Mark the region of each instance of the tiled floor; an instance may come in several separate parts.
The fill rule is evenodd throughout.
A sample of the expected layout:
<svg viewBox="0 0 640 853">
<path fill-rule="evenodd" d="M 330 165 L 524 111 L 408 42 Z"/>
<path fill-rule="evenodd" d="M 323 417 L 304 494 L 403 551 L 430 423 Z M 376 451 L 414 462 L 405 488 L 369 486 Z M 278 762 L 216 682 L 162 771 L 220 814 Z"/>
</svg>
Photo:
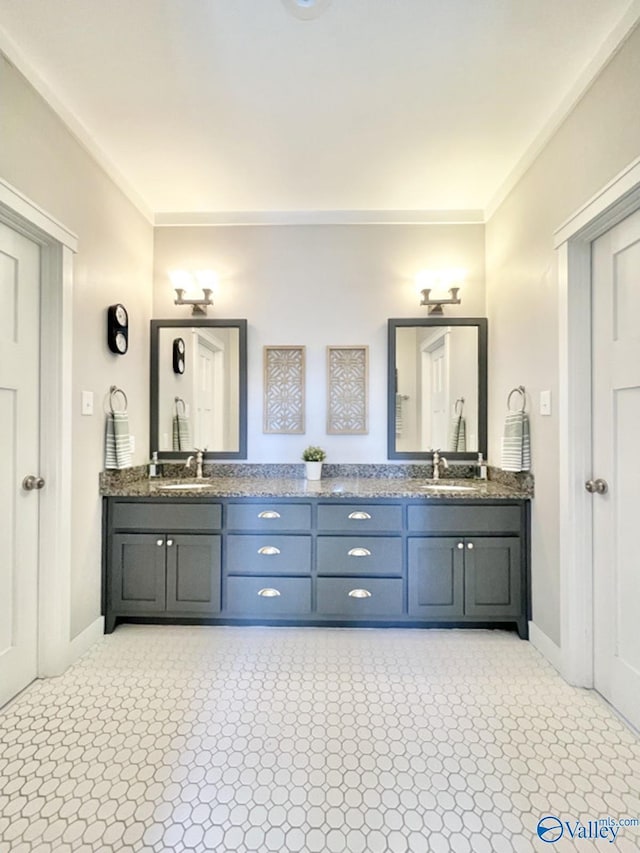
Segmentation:
<svg viewBox="0 0 640 853">
<path fill-rule="evenodd" d="M 0 713 L 0 853 L 167 851 L 300 851 L 365 853 L 524 853 L 531 850 L 630 851 L 640 850 L 640 827 L 621 829 L 614 843 L 584 839 L 543 843 L 535 833 L 539 819 L 550 814 L 567 821 L 640 816 L 640 742 L 595 694 L 568 687 L 528 644 L 505 632 L 121 626 L 60 678 L 36 683 Z"/>
</svg>

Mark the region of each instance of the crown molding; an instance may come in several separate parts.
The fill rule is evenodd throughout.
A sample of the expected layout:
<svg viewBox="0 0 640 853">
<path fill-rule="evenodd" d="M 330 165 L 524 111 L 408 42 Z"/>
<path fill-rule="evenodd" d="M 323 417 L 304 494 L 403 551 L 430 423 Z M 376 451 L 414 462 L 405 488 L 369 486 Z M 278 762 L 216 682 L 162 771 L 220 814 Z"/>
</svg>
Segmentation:
<svg viewBox="0 0 640 853">
<path fill-rule="evenodd" d="M 307 211 L 302 210 L 280 211 L 263 211 L 162 212 L 156 213 L 154 223 L 156 227 L 259 226 L 378 225 L 428 225 L 451 224 L 484 224 L 484 215 L 482 210 L 432 210 L 428 211 L 414 210 L 407 211 L 389 210 L 329 210 Z"/>
<path fill-rule="evenodd" d="M 153 212 L 142 197 L 128 181 L 104 151 L 87 128 L 56 94 L 49 84 L 26 58 L 11 38 L 0 27 L 0 51 L 41 97 L 49 107 L 60 119 L 73 137 L 100 167 L 147 221 L 153 225 Z"/>
<path fill-rule="evenodd" d="M 558 106 L 500 186 L 485 208 L 484 219 L 488 222 L 535 161 L 554 135 L 601 73 L 621 48 L 637 26 L 640 20 L 640 0 L 633 0 L 627 11 L 605 39 L 600 48 L 565 95 Z"/>
</svg>

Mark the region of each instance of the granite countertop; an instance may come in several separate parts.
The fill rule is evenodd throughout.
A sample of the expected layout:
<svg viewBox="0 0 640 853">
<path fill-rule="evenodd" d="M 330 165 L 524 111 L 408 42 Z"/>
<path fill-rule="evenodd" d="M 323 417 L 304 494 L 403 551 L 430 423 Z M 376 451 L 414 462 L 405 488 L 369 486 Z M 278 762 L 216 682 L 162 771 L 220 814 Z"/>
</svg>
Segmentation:
<svg viewBox="0 0 640 853">
<path fill-rule="evenodd" d="M 101 495 L 115 497 L 155 497 L 172 499 L 187 497 L 228 497 L 302 498 L 309 497 L 332 498 L 418 498 L 426 500 L 448 498 L 471 500 L 524 499 L 532 497 L 532 490 L 525 485 L 492 479 L 484 481 L 467 478 L 444 478 L 438 481 L 417 477 L 394 478 L 357 476 L 325 477 L 316 482 L 299 477 L 264 476 L 210 476 L 201 480 L 165 477 L 150 479 L 146 476 L 120 478 L 109 475 L 101 479 Z"/>
</svg>

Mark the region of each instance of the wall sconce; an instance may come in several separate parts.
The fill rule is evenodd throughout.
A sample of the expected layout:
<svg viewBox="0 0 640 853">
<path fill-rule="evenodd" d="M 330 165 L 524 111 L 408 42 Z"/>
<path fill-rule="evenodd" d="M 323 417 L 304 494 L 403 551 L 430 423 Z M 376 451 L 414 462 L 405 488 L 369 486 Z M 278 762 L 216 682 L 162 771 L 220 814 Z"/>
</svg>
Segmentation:
<svg viewBox="0 0 640 853">
<path fill-rule="evenodd" d="M 465 270 L 459 269 L 447 269 L 445 270 L 423 270 L 417 274 L 416 279 L 422 299 L 420 305 L 429 307 L 428 315 L 444 315 L 443 305 L 451 305 L 462 304 L 459 295 L 460 286 L 452 286 L 454 282 L 461 282 L 464 278 Z M 448 288 L 449 298 L 431 298 L 431 292 L 436 284 L 441 289 Z"/>
<path fill-rule="evenodd" d="M 174 305 L 192 305 L 192 316 L 203 316 L 207 314 L 207 307 L 213 304 L 213 286 L 217 281 L 217 274 L 211 270 L 201 270 L 192 272 L 181 270 L 170 271 L 169 276 L 174 288 L 176 296 L 174 300 Z M 193 292 L 195 285 L 200 285 L 203 294 L 203 298 L 185 298 L 184 294 Z"/>
</svg>

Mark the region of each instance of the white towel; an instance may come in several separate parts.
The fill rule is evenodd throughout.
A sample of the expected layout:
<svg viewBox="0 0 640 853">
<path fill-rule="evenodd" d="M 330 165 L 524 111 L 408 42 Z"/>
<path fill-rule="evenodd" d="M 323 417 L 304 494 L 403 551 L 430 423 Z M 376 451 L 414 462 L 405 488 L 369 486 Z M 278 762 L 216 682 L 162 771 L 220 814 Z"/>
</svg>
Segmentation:
<svg viewBox="0 0 640 853">
<path fill-rule="evenodd" d="M 172 450 L 177 451 L 193 450 L 190 439 L 189 421 L 187 416 L 182 414 L 177 414 L 173 416 L 172 435 Z"/>
<path fill-rule="evenodd" d="M 506 418 L 502 443 L 502 470 L 516 472 L 529 471 L 531 464 L 530 433 L 529 417 L 525 411 L 509 411 Z"/>
<path fill-rule="evenodd" d="M 449 450 L 455 452 L 466 452 L 466 425 L 464 417 L 461 415 L 456 415 L 452 420 L 449 441 Z"/>
<path fill-rule="evenodd" d="M 126 412 L 107 413 L 105 436 L 105 469 L 114 469 L 121 470 L 132 466 L 131 449 L 128 416 Z"/>
</svg>

